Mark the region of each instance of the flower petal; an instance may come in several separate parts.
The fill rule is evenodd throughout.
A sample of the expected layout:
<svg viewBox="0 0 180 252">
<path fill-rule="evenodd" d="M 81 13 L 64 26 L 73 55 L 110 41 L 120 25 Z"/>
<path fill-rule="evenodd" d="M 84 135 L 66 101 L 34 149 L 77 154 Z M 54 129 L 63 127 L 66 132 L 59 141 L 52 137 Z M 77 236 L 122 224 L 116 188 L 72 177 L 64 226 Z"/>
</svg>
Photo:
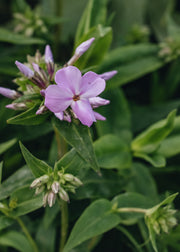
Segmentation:
<svg viewBox="0 0 180 252">
<path fill-rule="evenodd" d="M 94 121 L 96 121 L 93 110 L 92 110 L 91 106 L 88 101 L 89 100 L 82 99 L 84 100 L 74 101 L 71 105 L 72 109 L 74 113 L 75 113 L 77 117 L 81 122 L 83 124 L 88 126 L 89 127 L 91 126 Z"/>
<path fill-rule="evenodd" d="M 81 73 L 79 69 L 73 66 L 70 66 L 63 68 L 56 72 L 55 78 L 55 82 L 59 85 L 57 86 L 62 86 L 62 85 L 68 89 L 72 90 L 71 91 L 74 95 L 76 94 L 78 95 L 80 91 L 81 81 Z"/>
<path fill-rule="evenodd" d="M 102 121 L 106 120 L 106 118 L 100 114 L 94 111 L 94 115 L 97 120 L 101 120 Z"/>
<path fill-rule="evenodd" d="M 72 102 L 72 100 L 71 95 L 67 89 L 62 86 L 63 87 L 60 87 L 56 85 L 50 85 L 45 91 L 45 106 L 50 110 L 55 113 L 61 112 L 65 110 Z"/>
<path fill-rule="evenodd" d="M 105 80 L 101 78 L 97 78 L 92 82 L 91 83 L 91 79 L 90 77 L 90 82 L 87 81 L 83 87 L 83 91 L 81 91 L 81 97 L 86 98 L 96 97 L 98 95 L 102 92 L 104 91 L 105 87 Z"/>
</svg>

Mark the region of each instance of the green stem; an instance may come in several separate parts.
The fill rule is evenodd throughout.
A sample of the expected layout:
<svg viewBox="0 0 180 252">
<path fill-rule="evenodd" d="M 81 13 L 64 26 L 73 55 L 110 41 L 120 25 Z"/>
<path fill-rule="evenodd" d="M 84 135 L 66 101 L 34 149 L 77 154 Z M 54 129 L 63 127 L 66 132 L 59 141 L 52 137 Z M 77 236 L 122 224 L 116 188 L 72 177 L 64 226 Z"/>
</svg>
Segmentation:
<svg viewBox="0 0 180 252">
<path fill-rule="evenodd" d="M 38 248 L 34 240 L 29 232 L 27 228 L 23 222 L 18 216 L 16 219 L 23 231 L 29 241 L 33 248 L 33 251 L 35 252 L 39 252 Z"/>
<path fill-rule="evenodd" d="M 61 201 L 61 238 L 60 243 L 59 252 L 63 252 L 64 247 L 66 242 L 68 230 L 68 209 L 67 202 L 66 202 L 62 200 Z"/>
<path fill-rule="evenodd" d="M 117 226 L 116 228 L 124 234 L 131 242 L 134 246 L 138 252 L 143 252 L 140 246 L 134 238 L 126 229 L 121 226 Z"/>
<path fill-rule="evenodd" d="M 64 139 L 59 133 L 59 132 L 55 126 L 54 128 L 55 136 L 57 144 L 58 154 L 58 158 L 60 159 L 67 151 L 67 144 Z"/>
<path fill-rule="evenodd" d="M 116 212 L 120 213 L 131 212 L 142 213 L 146 214 L 147 210 L 148 209 L 136 208 L 118 208 L 120 209 L 116 209 Z"/>
</svg>

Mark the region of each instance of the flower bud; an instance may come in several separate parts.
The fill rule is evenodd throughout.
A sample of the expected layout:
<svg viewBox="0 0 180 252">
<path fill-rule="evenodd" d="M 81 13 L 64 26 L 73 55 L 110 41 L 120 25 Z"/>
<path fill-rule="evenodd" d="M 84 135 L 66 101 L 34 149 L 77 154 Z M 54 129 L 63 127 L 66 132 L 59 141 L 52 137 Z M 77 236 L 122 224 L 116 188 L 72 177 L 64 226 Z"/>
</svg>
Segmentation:
<svg viewBox="0 0 180 252">
<path fill-rule="evenodd" d="M 37 195 L 43 192 L 45 188 L 45 186 L 43 185 L 41 186 L 36 188 L 35 193 L 35 195 Z"/>
<path fill-rule="evenodd" d="M 69 202 L 69 197 L 67 192 L 61 187 L 59 191 L 59 197 L 63 200 L 67 202 Z"/>
<path fill-rule="evenodd" d="M 35 179 L 32 183 L 30 187 L 31 188 L 38 187 L 42 185 L 43 184 L 47 183 L 49 179 L 49 176 L 45 174 L 46 175 L 44 175 L 40 177 Z"/>
<path fill-rule="evenodd" d="M 13 104 L 9 104 L 4 107 L 15 110 L 22 110 L 27 109 L 27 107 L 25 103 L 11 103 Z"/>
<path fill-rule="evenodd" d="M 97 96 L 98 97 L 95 97 L 89 98 L 89 101 L 91 105 L 93 108 L 97 108 L 97 107 L 106 105 L 110 103 L 110 101 Z"/>
<path fill-rule="evenodd" d="M 102 74 L 101 74 L 98 76 L 105 80 L 108 80 L 112 78 L 113 76 L 117 74 L 117 71 L 115 70 L 107 72 L 106 72 Z"/>
<path fill-rule="evenodd" d="M 49 207 L 51 207 L 55 204 L 56 196 L 54 192 L 50 191 L 48 194 L 47 200 Z"/>
<path fill-rule="evenodd" d="M 6 97 L 11 99 L 15 99 L 21 96 L 20 93 L 17 92 L 17 91 L 9 89 L 9 88 L 0 87 L 0 94 Z"/>
<path fill-rule="evenodd" d="M 96 38 L 92 38 L 90 39 L 86 41 L 85 41 L 79 45 L 76 49 L 74 54 L 71 58 L 67 63 L 66 66 L 68 66 L 72 65 L 78 60 L 80 56 L 86 52 L 88 50 L 92 43 L 95 39 Z"/>
<path fill-rule="evenodd" d="M 78 55 L 79 57 L 87 51 L 95 39 L 94 37 L 92 38 L 91 38 L 88 40 L 82 43 L 77 47 L 75 51 L 75 55 Z"/>
<path fill-rule="evenodd" d="M 54 62 L 53 57 L 53 55 L 51 49 L 49 45 L 46 45 L 45 50 L 45 62 L 47 63 Z"/>
<path fill-rule="evenodd" d="M 16 66 L 17 66 L 21 73 L 23 73 L 26 77 L 30 79 L 31 78 L 34 76 L 34 73 L 30 68 L 23 64 L 17 61 L 15 61 Z"/>
<path fill-rule="evenodd" d="M 43 206 L 46 207 L 47 203 L 48 196 L 48 192 L 44 195 L 43 200 Z"/>
<path fill-rule="evenodd" d="M 53 192 L 56 194 L 59 192 L 60 186 L 58 181 L 54 181 L 51 187 Z"/>
<path fill-rule="evenodd" d="M 38 115 L 43 114 L 46 110 L 47 112 L 47 108 L 43 105 L 44 106 L 40 106 L 38 110 L 36 111 L 36 115 Z"/>
</svg>

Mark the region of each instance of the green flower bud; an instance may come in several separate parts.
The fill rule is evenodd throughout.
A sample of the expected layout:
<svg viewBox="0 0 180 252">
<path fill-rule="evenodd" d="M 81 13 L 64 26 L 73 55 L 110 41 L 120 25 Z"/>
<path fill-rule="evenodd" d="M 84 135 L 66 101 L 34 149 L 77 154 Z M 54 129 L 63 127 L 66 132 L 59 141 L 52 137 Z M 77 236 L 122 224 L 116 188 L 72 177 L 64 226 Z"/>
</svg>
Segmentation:
<svg viewBox="0 0 180 252">
<path fill-rule="evenodd" d="M 59 197 L 63 200 L 67 202 L 69 202 L 69 197 L 67 192 L 61 187 L 59 191 Z"/>
</svg>

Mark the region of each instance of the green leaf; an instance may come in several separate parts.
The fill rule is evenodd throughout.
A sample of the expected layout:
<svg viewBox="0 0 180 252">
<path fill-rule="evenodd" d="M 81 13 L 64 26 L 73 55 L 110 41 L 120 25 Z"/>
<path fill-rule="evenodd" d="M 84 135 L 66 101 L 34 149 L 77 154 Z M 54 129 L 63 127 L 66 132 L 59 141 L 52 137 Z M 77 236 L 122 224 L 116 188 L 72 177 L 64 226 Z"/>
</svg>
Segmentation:
<svg viewBox="0 0 180 252">
<path fill-rule="evenodd" d="M 81 124 L 80 123 L 77 125 L 74 123 L 69 124 L 69 123 L 62 121 L 61 121 L 57 119 L 55 117 L 53 122 L 54 126 L 72 147 L 74 147 L 78 154 L 96 171 L 99 171 L 99 169 L 94 151 L 91 137 L 90 132 L 88 127 Z"/>
<path fill-rule="evenodd" d="M 43 123 L 47 118 L 49 114 L 49 113 L 42 114 L 40 115 L 36 115 L 36 111 L 37 111 L 39 107 L 37 106 L 35 106 L 31 108 L 30 109 L 7 120 L 7 123 L 11 124 L 24 125 L 37 125 Z"/>
<path fill-rule="evenodd" d="M 160 154 L 154 153 L 156 154 L 151 153 L 153 154 L 148 154 L 141 152 L 134 152 L 134 157 L 137 157 L 143 159 L 148 162 L 153 166 L 158 168 L 165 167 L 166 163 L 166 160 L 164 156 Z"/>
<path fill-rule="evenodd" d="M 14 223 L 14 220 L 13 219 L 6 216 L 0 216 L 0 231 L 6 228 Z"/>
<path fill-rule="evenodd" d="M 120 138 L 117 136 L 112 134 L 108 134 L 100 138 L 94 142 L 94 147 L 96 156 L 100 167 L 110 169 L 115 168 L 120 169 L 129 168 L 131 165 L 131 155 L 129 146 Z"/>
<path fill-rule="evenodd" d="M 39 44 L 43 44 L 46 42 L 43 40 L 38 38 L 34 38 L 26 37 L 22 35 L 16 34 L 6 29 L 2 28 L 0 28 L 0 41 L 2 42 L 6 42 L 14 44 L 24 45 Z"/>
<path fill-rule="evenodd" d="M 28 166 L 31 170 L 33 174 L 35 177 L 39 177 L 45 174 L 48 174 L 51 170 L 52 172 L 52 169 L 48 164 L 43 161 L 39 159 L 38 159 L 31 154 L 20 141 L 20 147 L 25 160 Z"/>
<path fill-rule="evenodd" d="M 39 195 L 29 200 L 23 202 L 17 205 L 17 207 L 11 212 L 11 216 L 14 217 L 18 217 L 24 215 L 25 215 L 34 211 L 42 207 L 43 205 L 43 195 Z"/>
<path fill-rule="evenodd" d="M 1 234 L 0 239 L 0 245 L 11 247 L 21 252 L 25 252 L 23 251 L 29 252 L 33 252 L 33 249 L 29 243 L 29 242 L 25 236 L 19 232 L 13 231 L 9 231 L 9 232 Z"/>
<path fill-rule="evenodd" d="M 130 112 L 127 101 L 122 90 L 118 88 L 117 90 L 117 88 L 113 90 L 109 90 L 108 92 L 104 93 L 103 98 L 110 100 L 110 104 L 109 105 L 98 108 L 98 112 L 104 116 L 106 117 L 106 121 L 99 121 L 95 124 L 99 135 L 102 136 L 106 134 L 112 134 L 112 133 L 118 136 L 125 142 L 130 143 L 132 139 L 131 126 L 131 121 Z"/>
<path fill-rule="evenodd" d="M 101 234 L 106 232 L 119 224 L 120 219 L 117 215 L 112 212 L 112 205 L 109 201 L 104 199 L 101 199 L 94 202 L 89 206 L 88 206 L 78 220 L 73 228 L 68 240 L 65 246 L 64 251 L 65 252 L 72 251 L 70 250 L 85 241 L 93 237 Z"/>
<path fill-rule="evenodd" d="M 152 200 L 155 204 L 158 202 L 158 194 L 155 181 L 150 172 L 148 168 L 144 165 L 140 163 L 133 163 L 132 166 L 132 171 L 131 178 L 129 181 L 129 183 L 126 189 L 129 192 L 136 192 L 143 195 L 148 198 Z"/>
<path fill-rule="evenodd" d="M 110 46 L 112 39 L 112 31 L 111 27 L 104 27 L 100 25 L 96 26 L 98 27 L 94 27 L 89 30 L 89 32 L 82 37 L 81 38 L 75 46 L 76 47 L 84 41 L 88 40 L 90 38 L 95 37 L 95 39 L 88 51 L 83 54 L 78 60 L 75 64 L 78 68 L 83 70 L 84 69 L 88 67 L 91 67 L 100 64 L 108 50 Z"/>
<path fill-rule="evenodd" d="M 0 186 L 0 200 L 4 199 L 10 196 L 13 192 L 14 191 L 18 188 L 24 185 L 29 185 L 33 178 L 32 174 L 27 166 L 24 166 L 24 167 L 18 170 L 9 177 L 4 181 L 3 182 Z"/>
<path fill-rule="evenodd" d="M 165 157 L 169 158 L 174 156 L 180 153 L 180 135 L 172 135 L 174 136 L 170 136 L 161 142 L 160 148 L 158 150 L 158 154 L 160 154 L 164 156 Z"/>
<path fill-rule="evenodd" d="M 101 73 L 112 70 L 117 70 L 118 72 L 113 78 L 107 88 L 110 89 L 123 85 L 140 77 L 146 74 L 154 71 L 158 69 L 164 65 L 164 63 L 158 56 L 158 50 L 159 50 L 158 46 L 151 44 L 139 44 L 137 45 L 130 45 L 117 48 L 108 53 L 101 66 L 96 70 Z"/>
<path fill-rule="evenodd" d="M 118 210 L 120 208 L 140 208 L 147 209 L 153 205 L 151 200 L 148 199 L 143 195 L 133 192 L 126 192 L 128 193 L 124 193 L 117 196 L 112 200 L 112 204 L 116 206 L 117 206 Z M 129 212 L 127 213 L 119 213 L 121 220 L 120 222 L 126 225 L 131 225 L 136 223 L 139 219 L 144 217 L 144 214 L 140 213 Z"/>
<path fill-rule="evenodd" d="M 1 186 L 2 178 L 2 172 L 3 166 L 3 162 L 0 162 L 0 184 Z"/>
<path fill-rule="evenodd" d="M 75 199 L 84 199 L 91 198 L 89 199 L 106 198 L 111 198 L 118 194 L 120 193 L 118 192 L 125 190 L 129 180 L 128 176 L 122 172 L 122 175 L 120 172 L 109 170 L 101 170 L 101 175 L 99 175 L 92 170 L 83 169 L 78 172 L 80 173 L 76 176 L 81 179 L 82 182 L 83 180 L 83 186 L 79 187 L 76 191 L 76 193 L 74 196 Z"/>
<path fill-rule="evenodd" d="M 76 43 L 81 39 L 83 35 L 88 33 L 91 27 L 96 26 L 99 24 L 103 24 L 105 23 L 106 15 L 106 10 L 107 0 L 89 0 L 87 5 L 82 16 L 78 25 L 78 26 L 75 39 Z"/>
<path fill-rule="evenodd" d="M 131 146 L 133 151 L 136 152 L 142 152 L 147 154 L 156 151 L 160 144 L 167 136 L 173 129 L 173 126 L 176 113 L 176 110 L 173 110 L 168 116 L 166 119 L 167 120 L 160 121 L 149 127 L 149 128 L 139 135 L 132 141 Z"/>
<path fill-rule="evenodd" d="M 0 144 L 0 154 L 1 154 L 7 150 L 14 145 L 17 141 L 17 139 L 11 139 L 11 140 L 4 142 Z"/>
</svg>

